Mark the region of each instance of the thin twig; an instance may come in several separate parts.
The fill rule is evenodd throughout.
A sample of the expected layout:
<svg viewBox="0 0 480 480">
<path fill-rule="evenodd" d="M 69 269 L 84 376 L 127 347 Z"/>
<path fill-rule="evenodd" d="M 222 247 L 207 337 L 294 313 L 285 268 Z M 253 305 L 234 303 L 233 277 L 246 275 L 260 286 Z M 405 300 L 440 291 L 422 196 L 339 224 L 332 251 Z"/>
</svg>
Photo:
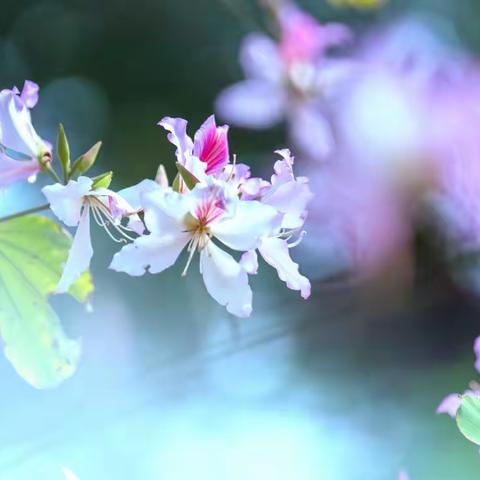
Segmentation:
<svg viewBox="0 0 480 480">
<path fill-rule="evenodd" d="M 49 208 L 49 204 L 46 204 L 32 208 L 10 215 L 4 217 L 0 217 L 0 223 L 1 223 L 17 218 L 34 213 L 45 210 Z"/>
</svg>

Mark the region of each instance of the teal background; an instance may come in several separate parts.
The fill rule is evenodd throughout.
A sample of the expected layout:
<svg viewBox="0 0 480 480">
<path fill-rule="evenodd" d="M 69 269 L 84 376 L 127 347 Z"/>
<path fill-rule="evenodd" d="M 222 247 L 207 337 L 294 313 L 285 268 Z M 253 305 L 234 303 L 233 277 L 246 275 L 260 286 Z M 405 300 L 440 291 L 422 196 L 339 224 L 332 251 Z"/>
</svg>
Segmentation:
<svg viewBox="0 0 480 480">
<path fill-rule="evenodd" d="M 363 288 L 315 281 L 312 298 L 306 303 L 285 287 L 265 264 L 252 282 L 255 304 L 251 319 L 233 320 L 207 296 L 196 268 L 191 268 L 187 278 L 179 277 L 184 261 L 163 275 L 132 278 L 106 269 L 116 248 L 101 231 L 94 230 L 96 251 L 92 268 L 96 283 L 92 314 L 67 298 L 53 299 L 70 335 L 83 338 L 83 360 L 76 375 L 53 391 L 35 391 L 18 377 L 4 358 L 0 358 L 0 480 L 61 480 L 61 465 L 71 468 L 81 480 L 134 479 L 393 480 L 404 467 L 414 480 L 476 480 L 479 476 L 479 451 L 460 436 L 452 419 L 433 414 L 440 400 L 451 391 L 461 391 L 475 376 L 471 347 L 478 330 L 479 301 L 453 287 L 440 266 L 421 250 L 414 287 L 401 294 L 382 281 Z M 28 78 L 41 84 L 40 102 L 34 113 L 34 122 L 42 136 L 53 141 L 58 123 L 63 121 L 74 152 L 80 153 L 101 138 L 105 143 L 96 171 L 115 170 L 113 188 L 122 188 L 154 175 L 159 162 L 173 167 L 173 149 L 156 122 L 166 115 L 189 118 L 193 131 L 210 113 L 218 90 L 242 78 L 236 57 L 243 35 L 264 25 L 260 10 L 252 0 L 138 0 L 28 1 L 0 0 L 0 85 L 7 88 Z M 391 1 L 382 11 L 368 13 L 333 9 L 320 0 L 301 2 L 322 20 L 345 20 L 360 32 L 410 14 L 433 17 L 446 40 L 459 42 L 474 53 L 480 49 L 479 2 L 472 0 Z M 231 149 L 259 174 L 270 173 L 273 161 L 271 151 L 285 145 L 285 130 L 282 126 L 265 132 L 231 129 Z M 41 202 L 38 185 L 18 185 L 2 193 L 2 212 L 13 212 Z M 318 279 L 320 268 L 313 253 L 300 246 L 295 255 L 311 278 Z"/>
</svg>

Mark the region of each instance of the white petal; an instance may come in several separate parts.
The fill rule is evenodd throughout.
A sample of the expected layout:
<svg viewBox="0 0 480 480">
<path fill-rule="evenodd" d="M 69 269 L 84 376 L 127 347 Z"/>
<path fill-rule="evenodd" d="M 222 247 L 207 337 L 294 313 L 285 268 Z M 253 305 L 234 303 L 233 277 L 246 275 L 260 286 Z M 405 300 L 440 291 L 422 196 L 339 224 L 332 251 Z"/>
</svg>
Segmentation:
<svg viewBox="0 0 480 480">
<path fill-rule="evenodd" d="M 188 233 L 179 232 L 176 236 L 172 235 L 166 235 L 162 236 L 150 235 L 142 236 L 138 238 L 131 244 L 127 245 L 114 255 L 110 268 L 119 272 L 124 272 L 132 276 L 142 276 L 148 268 L 151 274 L 158 273 L 172 266 L 191 237 Z"/>
<path fill-rule="evenodd" d="M 69 226 L 76 226 L 80 219 L 81 210 L 84 203 L 84 196 L 89 193 L 93 182 L 90 178 L 84 177 L 79 177 L 78 181 L 70 180 L 67 185 L 56 184 L 44 187 L 42 191 L 50 203 L 50 207 L 54 214 L 64 223 Z"/>
<path fill-rule="evenodd" d="M 91 244 L 90 231 L 90 226 L 89 207 L 87 203 L 84 208 L 72 244 L 67 260 L 65 264 L 62 276 L 56 289 L 56 293 L 64 293 L 68 291 L 70 287 L 78 278 L 82 273 L 88 270 L 93 253 L 93 249 Z"/>
<path fill-rule="evenodd" d="M 257 274 L 258 268 L 258 258 L 255 250 L 246 251 L 242 256 L 240 260 L 240 264 L 244 270 L 248 273 L 253 275 Z"/>
<path fill-rule="evenodd" d="M 294 263 L 290 257 L 288 245 L 286 241 L 278 238 L 269 238 L 263 240 L 259 250 L 264 260 L 276 269 L 280 279 L 286 283 L 288 288 L 300 291 L 302 297 L 306 299 L 310 296 L 311 290 L 310 281 L 299 273 L 298 264 Z"/>
<path fill-rule="evenodd" d="M 267 35 L 255 32 L 248 35 L 242 42 L 240 56 L 240 62 L 247 77 L 267 80 L 273 83 L 282 81 L 283 72 L 283 64 L 279 54 L 279 50 L 275 42 Z"/>
<path fill-rule="evenodd" d="M 26 155 L 32 158 L 37 158 L 43 152 L 47 151 L 48 148 L 35 131 L 32 125 L 30 111 L 19 96 L 12 90 L 3 90 L 0 94 L 0 142 L 8 148 Z"/>
<path fill-rule="evenodd" d="M 183 165 L 185 165 L 187 157 L 191 155 L 193 148 L 193 142 L 186 132 L 188 122 L 181 118 L 164 117 L 157 125 L 161 126 L 170 133 L 166 136 L 170 142 L 177 147 L 176 153 L 177 161 Z"/>
<path fill-rule="evenodd" d="M 207 176 L 206 171 L 207 167 L 207 163 L 200 160 L 198 157 L 192 155 L 187 157 L 184 165 L 187 170 L 199 180 L 204 180 Z"/>
<path fill-rule="evenodd" d="M 35 181 L 36 175 L 40 170 L 40 165 L 36 159 L 28 161 L 11 159 L 7 155 L 0 153 L 0 188 L 3 189 L 18 181 L 24 180 Z"/>
<path fill-rule="evenodd" d="M 278 188 L 273 187 L 267 195 L 261 200 L 266 204 L 270 205 L 280 212 L 284 213 L 282 224 L 282 228 L 291 229 L 298 229 L 302 227 L 307 215 L 307 206 L 313 196 L 308 185 L 308 181 L 305 177 L 300 177 L 295 180 L 289 181 L 278 186 Z"/>
<path fill-rule="evenodd" d="M 133 215 L 129 215 L 128 220 L 128 228 L 139 235 L 142 235 L 145 231 L 145 227 L 139 215 L 135 214 Z"/>
<path fill-rule="evenodd" d="M 252 292 L 248 283 L 248 276 L 244 269 L 235 261 L 233 257 L 219 248 L 210 241 L 200 254 L 200 268 L 208 293 L 220 304 L 226 306 L 227 311 L 238 317 L 247 317 L 251 314 L 252 308 Z"/>
<path fill-rule="evenodd" d="M 224 119 L 237 126 L 251 128 L 260 129 L 272 127 L 282 119 L 285 113 L 286 95 L 285 91 L 281 88 L 269 82 L 258 80 L 248 80 L 236 84 L 222 91 L 216 101 L 216 110 Z"/>
<path fill-rule="evenodd" d="M 141 202 L 145 213 L 144 217 L 145 223 L 150 232 L 154 234 L 161 235 L 169 234 L 175 236 L 180 232 L 185 230 L 184 219 L 187 214 L 192 210 L 192 199 L 190 195 L 182 195 L 170 189 L 158 189 L 141 194 Z"/>
<path fill-rule="evenodd" d="M 283 215 L 278 213 L 273 207 L 263 204 L 257 201 L 240 201 L 237 202 L 235 212 L 233 216 L 217 223 L 214 223 L 211 227 L 212 234 L 227 246 L 235 250 L 247 251 L 257 248 L 262 237 L 270 236 L 276 233 L 280 227 Z"/>
<path fill-rule="evenodd" d="M 148 179 L 144 179 L 136 185 L 123 189 L 116 193 L 125 200 L 131 206 L 133 210 L 139 210 L 141 207 L 141 194 L 161 188 L 155 181 Z"/>
</svg>

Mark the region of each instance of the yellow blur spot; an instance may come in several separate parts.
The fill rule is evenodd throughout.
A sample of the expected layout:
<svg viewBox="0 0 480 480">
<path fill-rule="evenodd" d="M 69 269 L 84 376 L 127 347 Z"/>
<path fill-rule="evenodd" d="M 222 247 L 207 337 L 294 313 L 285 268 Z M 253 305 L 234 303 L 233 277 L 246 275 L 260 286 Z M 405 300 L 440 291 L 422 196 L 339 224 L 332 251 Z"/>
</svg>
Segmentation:
<svg viewBox="0 0 480 480">
<path fill-rule="evenodd" d="M 362 9 L 369 9 L 378 8 L 384 5 L 388 0 L 326 0 L 331 4 L 335 6 L 344 7 L 350 7 Z"/>
</svg>

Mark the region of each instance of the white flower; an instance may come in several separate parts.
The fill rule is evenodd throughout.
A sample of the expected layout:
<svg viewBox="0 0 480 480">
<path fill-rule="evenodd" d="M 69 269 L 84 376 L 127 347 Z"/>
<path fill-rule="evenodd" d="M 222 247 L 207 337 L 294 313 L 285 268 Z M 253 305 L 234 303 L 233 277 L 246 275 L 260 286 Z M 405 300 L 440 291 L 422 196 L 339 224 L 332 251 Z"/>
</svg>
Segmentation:
<svg viewBox="0 0 480 480">
<path fill-rule="evenodd" d="M 37 104 L 39 87 L 34 82 L 26 81 L 21 93 L 15 88 L 8 90 L 1 90 L 0 95 L 0 187 L 6 187 L 17 181 L 34 178 L 41 168 L 40 162 L 51 159 L 51 147 L 39 137 L 32 125 L 30 110 Z"/>
<path fill-rule="evenodd" d="M 204 182 L 199 183 L 191 190 L 180 194 L 169 188 L 158 188 L 141 195 L 145 223 L 151 234 L 139 237 L 131 244 L 124 247 L 113 258 L 111 268 L 135 276 L 143 275 L 147 269 L 151 273 L 158 273 L 173 265 L 182 251 L 186 246 L 189 255 L 184 272 L 185 274 L 196 251 L 200 251 L 200 268 L 207 291 L 220 304 L 226 306 L 227 311 L 239 317 L 249 316 L 252 310 L 252 293 L 248 283 L 248 276 L 246 271 L 231 255 L 220 248 L 214 241 L 218 241 L 231 249 L 241 251 L 254 250 L 260 246 L 262 239 L 276 234 L 280 229 L 282 217 L 274 208 L 256 201 L 241 201 L 235 189 L 226 182 L 208 176 Z"/>
<path fill-rule="evenodd" d="M 126 197 L 138 198 L 135 189 L 147 190 L 155 187 L 149 183 L 143 182 L 137 186 L 125 190 L 125 198 L 122 196 L 122 192 L 117 193 L 105 188 L 93 189 L 93 181 L 86 177 L 79 177 L 77 181 L 71 179 L 67 185 L 56 184 L 44 187 L 42 191 L 46 197 L 54 214 L 66 225 L 72 227 L 78 227 L 66 262 L 62 276 L 56 289 L 56 293 L 65 293 L 81 274 L 88 269 L 93 255 L 93 250 L 90 237 L 90 212 L 96 221 L 115 241 L 133 240 L 129 235 L 132 231 L 138 234 L 143 233 L 144 227 L 137 213 L 138 209 L 127 201 Z M 124 216 L 129 218 L 128 227 L 122 226 L 121 221 Z"/>
<path fill-rule="evenodd" d="M 307 206 L 313 196 L 308 185 L 308 179 L 304 177 L 295 177 L 293 171 L 294 158 L 288 149 L 275 151 L 284 158 L 275 163 L 274 170 L 275 172 L 267 188 L 263 180 L 262 187 L 259 191 L 259 200 L 264 204 L 269 205 L 282 214 L 281 232 L 276 235 L 262 238 L 258 249 L 265 261 L 276 269 L 280 279 L 286 283 L 288 288 L 299 291 L 304 299 L 309 298 L 311 291 L 310 281 L 299 273 L 299 266 L 290 258 L 289 249 L 297 245 L 305 233 L 301 231 L 307 215 Z M 242 257 L 242 264 L 248 273 L 255 274 L 258 267 L 256 252 L 250 251 Z M 247 179 L 245 184 L 239 188 L 245 191 L 245 186 L 259 179 Z M 299 234 L 299 239 L 289 244 L 288 240 L 295 234 Z"/>
</svg>

